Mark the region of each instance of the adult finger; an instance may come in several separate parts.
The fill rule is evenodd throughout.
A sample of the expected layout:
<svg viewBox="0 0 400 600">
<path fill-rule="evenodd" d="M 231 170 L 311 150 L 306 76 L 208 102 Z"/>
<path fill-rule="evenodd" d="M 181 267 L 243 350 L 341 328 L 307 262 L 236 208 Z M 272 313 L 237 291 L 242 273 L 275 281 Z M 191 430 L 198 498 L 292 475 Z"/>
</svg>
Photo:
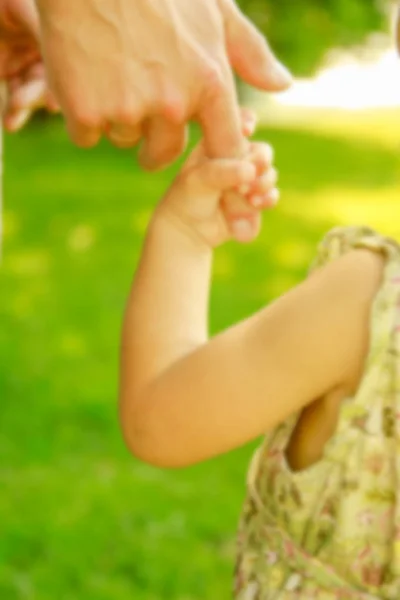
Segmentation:
<svg viewBox="0 0 400 600">
<path fill-rule="evenodd" d="M 270 91 L 280 91 L 288 88 L 292 82 L 292 77 L 288 70 L 277 60 L 264 37 L 252 23 L 249 19 L 245 17 L 233 0 L 219 0 L 224 17 L 225 23 L 227 50 L 231 64 L 241 78 L 249 84 L 263 90 Z"/>
<path fill-rule="evenodd" d="M 109 115 L 104 129 L 104 133 L 111 143 L 117 147 L 122 148 L 132 148 L 139 142 L 143 134 L 143 120 L 145 116 L 144 106 L 140 98 L 135 97 L 136 95 L 131 94 L 126 98 L 120 97 L 119 102 L 119 106 L 114 110 L 109 111 Z"/>
<path fill-rule="evenodd" d="M 250 162 L 237 159 L 216 159 L 211 161 L 206 159 L 203 163 L 189 173 L 187 179 L 191 186 L 197 183 L 197 187 L 217 190 L 222 192 L 242 185 L 254 182 L 256 175 L 256 167 Z"/>
<path fill-rule="evenodd" d="M 251 144 L 248 155 L 248 159 L 256 166 L 258 175 L 262 175 L 270 168 L 271 168 L 274 162 L 274 151 L 273 147 L 266 143 L 261 144 Z"/>
<path fill-rule="evenodd" d="M 212 66 L 206 79 L 205 88 L 201 101 L 197 118 L 201 125 L 203 132 L 206 151 L 209 158 L 229 158 L 242 156 L 245 150 L 240 111 L 232 72 L 224 56 L 221 60 L 221 67 Z"/>
<path fill-rule="evenodd" d="M 242 107 L 240 111 L 241 116 L 242 130 L 243 136 L 250 137 L 254 134 L 257 127 L 257 117 L 256 113 L 252 110 L 246 107 Z"/>
<path fill-rule="evenodd" d="M 250 206 L 242 196 L 232 191 L 225 194 L 222 200 L 222 208 L 230 231 L 233 238 L 240 243 L 248 243 L 256 239 L 260 231 L 262 218 L 260 211 Z"/>
<path fill-rule="evenodd" d="M 241 118 L 242 134 L 247 138 L 254 134 L 257 124 L 257 117 L 253 110 L 243 107 L 240 110 Z M 196 166 L 199 162 L 207 157 L 204 140 L 203 138 L 191 153 L 181 170 L 181 172 L 187 172 Z M 256 150 L 256 146 L 252 145 L 246 140 L 246 152 L 254 152 L 250 156 L 250 163 L 253 159 L 258 169 L 257 157 L 252 156 L 254 155 Z"/>
<path fill-rule="evenodd" d="M 144 128 L 144 142 L 140 150 L 138 159 L 141 167 L 149 171 L 154 171 L 165 167 L 172 163 L 182 154 L 187 145 L 188 133 L 186 124 L 178 124 L 160 116 L 154 116 L 147 121 Z"/>
<path fill-rule="evenodd" d="M 95 146 L 100 140 L 102 133 L 102 129 L 100 121 L 93 115 L 89 112 L 81 113 L 77 115 L 76 114 L 72 115 L 66 114 L 66 127 L 71 140 L 78 146 L 82 148 L 89 148 Z"/>
<path fill-rule="evenodd" d="M 47 110 L 54 113 L 58 113 L 62 111 L 59 104 L 56 99 L 54 94 L 47 88 L 45 102 Z"/>
<path fill-rule="evenodd" d="M 107 136 L 112 144 L 122 149 L 131 148 L 137 145 L 141 138 L 143 134 L 142 125 L 129 126 L 118 124 L 114 124 L 109 127 L 107 132 Z"/>
</svg>

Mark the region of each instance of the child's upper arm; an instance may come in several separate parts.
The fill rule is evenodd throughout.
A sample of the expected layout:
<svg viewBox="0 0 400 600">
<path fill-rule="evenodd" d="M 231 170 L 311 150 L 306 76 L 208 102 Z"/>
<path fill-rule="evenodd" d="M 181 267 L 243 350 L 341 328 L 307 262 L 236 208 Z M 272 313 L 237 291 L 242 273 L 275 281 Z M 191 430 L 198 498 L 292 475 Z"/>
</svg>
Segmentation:
<svg viewBox="0 0 400 600">
<path fill-rule="evenodd" d="M 356 250 L 316 272 L 302 284 L 258 314 L 228 330 L 175 364 L 152 384 L 134 408 L 123 413 L 124 429 L 131 450 L 141 458 L 157 465 L 174 467 L 188 465 L 225 452 L 241 445 L 271 429 L 292 414 L 326 393 L 342 386 L 349 389 L 356 386 L 362 370 L 368 347 L 370 310 L 382 278 L 383 257 L 365 250 Z"/>
</svg>

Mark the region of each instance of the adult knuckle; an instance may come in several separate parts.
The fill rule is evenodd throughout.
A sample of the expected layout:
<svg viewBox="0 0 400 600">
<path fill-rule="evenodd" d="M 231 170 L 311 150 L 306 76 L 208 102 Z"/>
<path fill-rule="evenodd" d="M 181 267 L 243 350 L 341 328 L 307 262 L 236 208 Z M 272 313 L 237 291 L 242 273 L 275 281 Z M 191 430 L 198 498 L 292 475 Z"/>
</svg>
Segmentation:
<svg viewBox="0 0 400 600">
<path fill-rule="evenodd" d="M 75 105 L 71 107 L 71 114 L 73 118 L 79 125 L 88 129 L 94 129 L 100 127 L 100 118 L 98 113 L 91 109 L 82 105 Z"/>
<path fill-rule="evenodd" d="M 140 115 L 138 109 L 133 102 L 126 101 L 119 104 L 116 108 L 112 117 L 112 121 L 119 123 L 124 125 L 133 126 L 138 124 L 140 120 Z"/>
<path fill-rule="evenodd" d="M 186 119 L 188 115 L 187 107 L 182 97 L 177 95 L 172 98 L 166 95 L 161 95 L 158 99 L 156 104 L 155 111 L 156 114 L 164 115 L 167 119 L 173 122 L 178 124 L 183 123 Z"/>
</svg>

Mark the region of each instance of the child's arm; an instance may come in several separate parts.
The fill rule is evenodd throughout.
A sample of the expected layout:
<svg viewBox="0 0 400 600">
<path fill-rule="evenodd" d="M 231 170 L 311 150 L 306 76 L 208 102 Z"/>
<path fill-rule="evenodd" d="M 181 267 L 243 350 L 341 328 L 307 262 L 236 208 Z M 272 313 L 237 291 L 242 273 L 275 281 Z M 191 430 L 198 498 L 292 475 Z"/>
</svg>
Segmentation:
<svg viewBox="0 0 400 600">
<path fill-rule="evenodd" d="M 189 465 L 237 447 L 269 430 L 293 413 L 334 388 L 350 389 L 356 385 L 363 364 L 368 342 L 368 323 L 371 304 L 381 279 L 382 259 L 365 251 L 355 251 L 320 271 L 281 299 L 249 319 L 231 328 L 211 341 L 207 342 L 207 316 L 212 257 L 212 249 L 207 242 L 211 221 L 202 209 L 217 203 L 222 188 L 201 186 L 196 169 L 189 177 L 185 176 L 170 193 L 157 212 L 150 227 L 128 307 L 123 337 L 121 400 L 121 417 L 127 443 L 134 454 L 155 465 L 173 467 Z M 226 188 L 241 182 L 232 174 L 239 165 L 232 162 L 231 182 L 225 170 Z M 182 193 L 187 207 L 193 208 L 189 219 L 175 208 L 182 207 Z"/>
</svg>

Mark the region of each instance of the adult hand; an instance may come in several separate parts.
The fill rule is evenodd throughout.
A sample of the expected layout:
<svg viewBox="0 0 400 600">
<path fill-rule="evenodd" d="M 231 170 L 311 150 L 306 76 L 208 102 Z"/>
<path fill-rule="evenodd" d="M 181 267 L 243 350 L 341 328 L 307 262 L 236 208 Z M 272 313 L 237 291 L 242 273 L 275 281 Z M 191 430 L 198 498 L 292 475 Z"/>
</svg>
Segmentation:
<svg viewBox="0 0 400 600">
<path fill-rule="evenodd" d="M 7 129 L 14 131 L 22 127 L 35 109 L 44 106 L 52 110 L 57 108 L 55 101 L 48 92 L 43 64 L 38 43 L 39 22 L 36 8 L 33 0 L 0 0 L 0 78 L 6 82 L 8 96 L 6 108 L 4 115 L 4 123 Z"/>
<path fill-rule="evenodd" d="M 75 143 L 84 147 L 94 146 L 104 133 L 117 146 L 130 148 L 145 138 L 140 154 L 141 165 L 152 170 L 169 163 L 183 151 L 186 140 L 186 125 L 189 119 L 196 119 L 203 128 L 207 152 L 210 157 L 227 157 L 241 154 L 243 139 L 232 68 L 248 83 L 260 89 L 275 91 L 285 89 L 292 82 L 289 73 L 275 58 L 261 34 L 241 13 L 233 0 L 68 0 L 36 0 L 40 11 L 42 30 L 42 45 L 50 83 L 65 115 L 70 136 Z"/>
</svg>

